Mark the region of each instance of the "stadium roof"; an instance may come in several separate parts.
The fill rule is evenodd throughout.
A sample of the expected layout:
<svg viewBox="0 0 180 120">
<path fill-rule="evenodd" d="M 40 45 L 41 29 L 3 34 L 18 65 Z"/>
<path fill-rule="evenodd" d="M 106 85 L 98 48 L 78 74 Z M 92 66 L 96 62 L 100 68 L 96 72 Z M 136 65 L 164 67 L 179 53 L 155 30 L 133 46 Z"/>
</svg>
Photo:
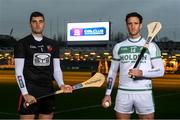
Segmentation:
<svg viewBox="0 0 180 120">
<path fill-rule="evenodd" d="M 17 40 L 16 42 L 15 38 L 11 37 L 13 36 L 5 35 L 0 35 L 0 47 L 12 47 L 16 44 Z"/>
</svg>

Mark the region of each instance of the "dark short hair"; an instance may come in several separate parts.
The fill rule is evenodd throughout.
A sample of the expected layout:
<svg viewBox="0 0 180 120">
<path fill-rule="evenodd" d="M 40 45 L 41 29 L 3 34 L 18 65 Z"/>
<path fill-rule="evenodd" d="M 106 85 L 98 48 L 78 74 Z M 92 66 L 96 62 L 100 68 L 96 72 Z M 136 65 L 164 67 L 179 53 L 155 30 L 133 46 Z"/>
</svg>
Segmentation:
<svg viewBox="0 0 180 120">
<path fill-rule="evenodd" d="M 143 20 L 143 18 L 139 13 L 135 12 L 130 12 L 132 13 L 128 13 L 126 16 L 126 19 L 125 20 L 127 24 L 127 20 L 131 17 L 137 17 L 139 20 L 141 24 Z"/>
<path fill-rule="evenodd" d="M 30 19 L 29 19 L 31 23 L 32 17 L 43 17 L 44 21 L 45 20 L 44 15 L 40 12 L 34 11 L 36 12 L 32 12 L 30 16 Z"/>
</svg>

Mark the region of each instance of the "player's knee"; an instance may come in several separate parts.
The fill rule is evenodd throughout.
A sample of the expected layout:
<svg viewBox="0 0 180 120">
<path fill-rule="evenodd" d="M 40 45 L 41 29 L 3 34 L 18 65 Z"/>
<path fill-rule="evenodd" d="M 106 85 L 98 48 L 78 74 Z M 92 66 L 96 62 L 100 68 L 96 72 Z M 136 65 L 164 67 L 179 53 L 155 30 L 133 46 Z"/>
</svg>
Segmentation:
<svg viewBox="0 0 180 120">
<path fill-rule="evenodd" d="M 139 118 L 142 120 L 153 120 L 154 118 L 154 114 L 152 112 L 151 114 L 143 115 L 139 115 Z"/>
</svg>

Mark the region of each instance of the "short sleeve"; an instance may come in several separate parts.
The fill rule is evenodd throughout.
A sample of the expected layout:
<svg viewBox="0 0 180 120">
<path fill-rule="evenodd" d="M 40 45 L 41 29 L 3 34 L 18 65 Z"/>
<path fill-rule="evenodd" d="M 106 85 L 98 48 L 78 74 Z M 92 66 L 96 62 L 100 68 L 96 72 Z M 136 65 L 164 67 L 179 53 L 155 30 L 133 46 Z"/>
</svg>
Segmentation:
<svg viewBox="0 0 180 120">
<path fill-rule="evenodd" d="M 14 58 L 25 58 L 25 53 L 24 46 L 22 42 L 19 42 L 15 45 L 14 50 Z"/>
<path fill-rule="evenodd" d="M 55 41 L 54 48 L 55 46 L 54 57 L 55 58 L 59 58 L 60 57 L 60 53 L 59 49 L 60 51 L 58 43 Z"/>
<path fill-rule="evenodd" d="M 148 48 L 150 53 L 151 59 L 161 58 L 161 52 L 159 48 L 156 43 L 152 43 L 148 46 L 150 47 Z"/>
<path fill-rule="evenodd" d="M 118 55 L 119 49 L 118 44 L 116 44 L 113 49 L 113 60 L 120 60 L 119 53 Z"/>
</svg>

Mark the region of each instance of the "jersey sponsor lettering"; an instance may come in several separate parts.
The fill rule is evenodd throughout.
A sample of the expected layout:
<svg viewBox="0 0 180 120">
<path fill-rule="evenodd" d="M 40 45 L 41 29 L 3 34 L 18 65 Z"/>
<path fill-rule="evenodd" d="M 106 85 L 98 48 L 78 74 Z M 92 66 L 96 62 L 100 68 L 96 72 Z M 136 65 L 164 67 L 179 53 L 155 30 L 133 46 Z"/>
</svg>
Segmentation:
<svg viewBox="0 0 180 120">
<path fill-rule="evenodd" d="M 120 59 L 121 63 L 130 63 L 128 62 L 132 63 L 135 63 L 138 58 L 139 54 L 122 54 L 124 55 L 120 55 Z M 147 55 L 144 55 L 141 60 L 140 62 L 142 63 L 146 63 L 147 57 Z"/>
<path fill-rule="evenodd" d="M 33 65 L 36 66 L 49 66 L 50 65 L 50 61 L 51 55 L 50 53 L 35 53 L 33 57 Z"/>
<path fill-rule="evenodd" d="M 119 54 L 121 63 L 135 63 L 138 58 L 141 51 L 143 47 L 141 46 L 124 46 L 120 47 L 118 54 Z M 147 49 L 146 54 L 145 53 L 140 62 L 141 63 L 146 63 L 147 57 L 147 55 L 149 52 Z"/>
</svg>

